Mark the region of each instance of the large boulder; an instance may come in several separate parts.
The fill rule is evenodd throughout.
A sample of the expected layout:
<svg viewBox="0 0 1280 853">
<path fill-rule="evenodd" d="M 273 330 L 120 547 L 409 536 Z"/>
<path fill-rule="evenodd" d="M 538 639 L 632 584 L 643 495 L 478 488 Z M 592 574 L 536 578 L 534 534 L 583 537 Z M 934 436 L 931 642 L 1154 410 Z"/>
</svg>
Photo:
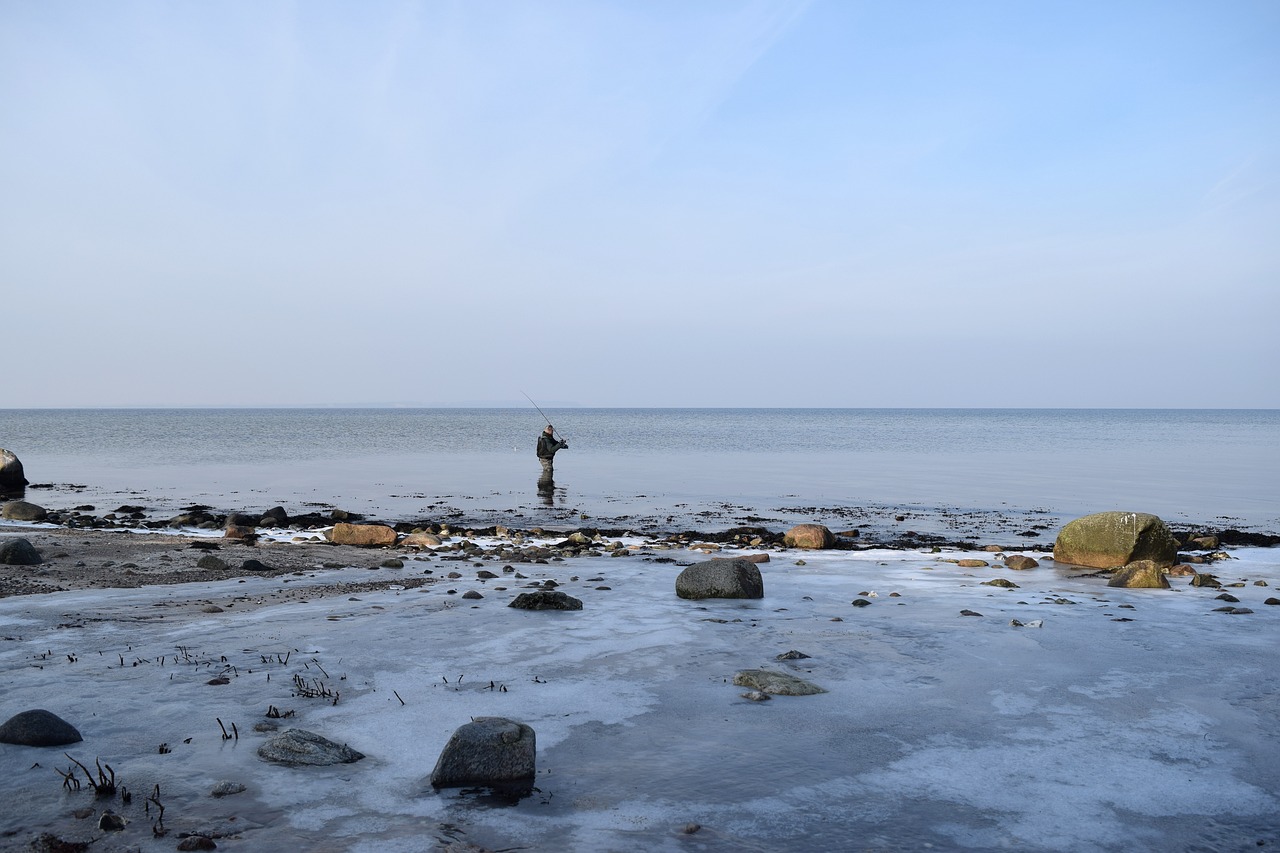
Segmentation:
<svg viewBox="0 0 1280 853">
<path fill-rule="evenodd" d="M 763 580 L 758 566 L 749 560 L 741 559 L 713 559 L 689 565 L 679 574 L 675 582 L 675 593 L 682 599 L 732 598 L 743 599 L 760 599 L 764 597 Z"/>
<path fill-rule="evenodd" d="M 23 489 L 29 482 L 24 475 L 23 465 L 16 455 L 5 449 L 0 448 L 0 491 L 15 491 Z"/>
<path fill-rule="evenodd" d="M 82 741 L 82 736 L 74 726 L 47 710 L 36 709 L 19 713 L 0 725 L 0 743 L 31 746 L 62 746 Z"/>
<path fill-rule="evenodd" d="M 528 725 L 500 717 L 477 717 L 455 730 L 443 750 L 431 775 L 431 784 L 437 788 L 477 785 L 501 786 L 531 782 L 535 776 L 536 738 L 534 730 Z"/>
<path fill-rule="evenodd" d="M 0 540 L 0 564 L 11 565 L 37 565 L 43 562 L 38 552 L 28 539 L 19 537 Z"/>
<path fill-rule="evenodd" d="M 257 749 L 259 757 L 266 761 L 291 766 L 324 766 L 358 761 L 366 757 L 361 753 L 351 749 L 344 744 L 338 744 L 312 732 L 299 729 L 289 729 L 272 738 Z"/>
<path fill-rule="evenodd" d="M 793 527 L 784 534 L 783 541 L 787 547 L 816 550 L 833 548 L 835 541 L 834 534 L 826 526 L 817 524 L 801 524 Z"/>
<path fill-rule="evenodd" d="M 11 520 L 24 521 L 43 521 L 47 516 L 47 512 L 44 508 L 32 503 L 21 500 L 14 500 L 5 503 L 0 509 L 0 517 Z"/>
<path fill-rule="evenodd" d="M 335 524 L 331 530 L 326 533 L 327 538 L 336 544 L 351 545 L 367 547 L 375 547 L 395 545 L 398 535 L 392 527 L 381 524 L 356 524 L 344 522 L 340 522 Z"/>
<path fill-rule="evenodd" d="M 1175 562 L 1177 554 L 1177 542 L 1161 519 L 1152 514 L 1114 511 L 1094 514 L 1073 520 L 1063 527 L 1056 540 L 1053 555 L 1056 562 L 1103 569 L 1114 569 L 1142 560 L 1150 560 L 1163 567 L 1171 566 Z"/>
</svg>

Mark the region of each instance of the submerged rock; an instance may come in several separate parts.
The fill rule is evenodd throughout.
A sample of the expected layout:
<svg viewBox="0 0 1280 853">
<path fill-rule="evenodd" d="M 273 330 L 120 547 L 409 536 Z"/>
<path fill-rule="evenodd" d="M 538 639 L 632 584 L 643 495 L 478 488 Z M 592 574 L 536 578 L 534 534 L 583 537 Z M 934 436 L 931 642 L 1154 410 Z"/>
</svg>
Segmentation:
<svg viewBox="0 0 1280 853">
<path fill-rule="evenodd" d="M 324 766 L 358 761 L 364 758 L 363 754 L 344 745 L 340 745 L 317 734 L 302 729 L 287 729 L 258 748 L 258 756 L 264 760 L 289 766 Z"/>
<path fill-rule="evenodd" d="M 30 746 L 60 746 L 80 742 L 83 738 L 77 729 L 69 723 L 49 711 L 41 709 L 35 709 L 18 713 L 0 725 L 0 743 Z"/>
<path fill-rule="evenodd" d="M 758 566 L 752 562 L 740 559 L 714 559 L 689 565 L 676 578 L 675 591 L 680 598 L 697 600 L 710 598 L 759 599 L 764 597 L 763 580 Z"/>
<path fill-rule="evenodd" d="M 444 747 L 431 776 L 431 783 L 435 788 L 475 785 L 505 785 L 531 782 L 535 775 L 536 751 L 536 735 L 531 726 L 501 717 L 478 717 L 458 728 Z"/>
<path fill-rule="evenodd" d="M 1163 521 L 1153 514 L 1132 512 L 1103 512 L 1076 519 L 1064 526 L 1055 542 L 1053 555 L 1054 561 L 1093 568 L 1113 569 L 1148 559 L 1162 567 L 1170 567 L 1177 559 L 1177 542 Z"/>
<path fill-rule="evenodd" d="M 813 695 L 827 692 L 825 689 L 795 676 L 786 673 L 758 669 L 740 671 L 734 675 L 733 685 L 752 688 L 764 693 L 776 695 Z"/>
<path fill-rule="evenodd" d="M 1019 554 L 1007 555 L 1004 561 L 1007 568 L 1014 570 L 1026 570 L 1038 567 L 1039 563 L 1035 559 L 1025 555 Z"/>
</svg>

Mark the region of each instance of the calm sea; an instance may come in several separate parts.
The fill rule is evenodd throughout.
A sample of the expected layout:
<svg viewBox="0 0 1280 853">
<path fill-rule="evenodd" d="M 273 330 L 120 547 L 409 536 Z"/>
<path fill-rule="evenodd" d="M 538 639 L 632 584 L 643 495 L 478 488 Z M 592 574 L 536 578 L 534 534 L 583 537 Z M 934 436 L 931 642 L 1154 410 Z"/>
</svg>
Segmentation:
<svg viewBox="0 0 1280 853">
<path fill-rule="evenodd" d="M 391 520 L 452 516 L 478 522 L 516 518 L 526 524 L 588 519 L 710 529 L 752 522 L 776 528 L 809 519 L 839 526 L 894 524 L 899 514 L 915 529 L 955 529 L 1004 517 L 1006 529 L 1107 509 L 1149 510 L 1170 520 L 1280 532 L 1280 410 L 579 409 L 547 410 L 571 446 L 557 457 L 555 491 L 539 496 L 533 446 L 544 422 L 534 409 L 441 409 L 0 410 L 0 445 L 18 454 L 32 483 L 53 487 L 27 490 L 27 498 L 55 509 L 83 504 L 140 503 L 161 512 L 195 501 L 224 510 L 260 510 L 279 504 L 292 512 L 329 504 Z"/>
</svg>

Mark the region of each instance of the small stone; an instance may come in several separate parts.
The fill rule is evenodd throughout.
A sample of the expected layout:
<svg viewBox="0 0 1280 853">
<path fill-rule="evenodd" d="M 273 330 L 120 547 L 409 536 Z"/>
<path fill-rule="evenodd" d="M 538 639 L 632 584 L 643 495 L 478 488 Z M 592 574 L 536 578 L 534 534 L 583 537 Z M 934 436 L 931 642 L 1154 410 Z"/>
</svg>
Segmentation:
<svg viewBox="0 0 1280 853">
<path fill-rule="evenodd" d="M 855 607 L 866 607 L 871 605 L 870 601 L 864 598 L 857 598 L 851 601 L 851 605 Z"/>
<path fill-rule="evenodd" d="M 472 600 L 479 600 L 483 599 L 483 595 L 474 590 L 469 590 L 461 596 L 463 599 Z"/>
<path fill-rule="evenodd" d="M 1238 603 L 1240 599 L 1230 594 L 1224 592 L 1215 597 L 1217 600 L 1221 600 L 1230 603 Z"/>
<path fill-rule="evenodd" d="M 740 694 L 741 697 L 755 702 L 761 702 L 771 700 L 772 697 L 768 694 L 758 690 L 756 691 L 750 691 Z"/>
<path fill-rule="evenodd" d="M 987 585 L 1011 589 L 1019 588 L 1018 585 L 1004 578 L 997 578 L 983 582 L 982 585 Z"/>
<path fill-rule="evenodd" d="M 124 830 L 126 823 L 125 819 L 121 816 L 110 811 L 105 811 L 101 816 L 98 825 L 99 829 L 112 832 Z"/>
<path fill-rule="evenodd" d="M 779 660 L 788 660 L 807 659 L 812 657 L 804 653 L 796 650 L 790 650 L 790 651 L 780 654 L 774 659 Z"/>
<path fill-rule="evenodd" d="M 210 793 L 214 798 L 219 798 L 240 793 L 246 790 L 246 786 L 242 783 L 231 781 L 221 781 L 214 786 Z"/>
<path fill-rule="evenodd" d="M 959 567 L 966 568 L 975 568 L 988 567 L 989 565 L 988 561 L 977 559 L 959 559 L 956 563 Z"/>
<path fill-rule="evenodd" d="M 1264 602 L 1265 605 L 1270 605 L 1274 606 L 1276 605 L 1280 605 L 1280 599 L 1273 597 L 1268 597 Z"/>
<path fill-rule="evenodd" d="M 798 696 L 825 693 L 825 689 L 790 674 L 765 670 L 744 670 L 735 674 L 733 683 L 738 686 L 749 687 L 769 694 Z"/>
<path fill-rule="evenodd" d="M 960 613 L 961 616 L 981 617 L 983 614 L 967 609 L 963 609 Z"/>
<path fill-rule="evenodd" d="M 217 846 L 213 839 L 206 836 L 198 835 L 191 835 L 182 839 L 177 846 L 177 851 L 209 851 L 216 850 Z"/>
</svg>

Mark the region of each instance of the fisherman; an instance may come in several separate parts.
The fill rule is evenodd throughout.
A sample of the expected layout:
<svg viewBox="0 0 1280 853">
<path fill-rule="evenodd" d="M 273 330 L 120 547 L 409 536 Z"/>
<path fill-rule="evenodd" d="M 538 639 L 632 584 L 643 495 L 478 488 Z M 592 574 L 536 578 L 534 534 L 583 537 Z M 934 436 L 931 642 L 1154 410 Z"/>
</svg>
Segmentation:
<svg viewBox="0 0 1280 853">
<path fill-rule="evenodd" d="M 548 424 L 537 440 L 536 453 L 542 466 L 542 474 L 539 480 L 540 488 L 545 484 L 553 485 L 553 461 L 555 453 L 560 450 L 569 448 L 567 442 L 556 438 L 553 425 Z"/>
</svg>

